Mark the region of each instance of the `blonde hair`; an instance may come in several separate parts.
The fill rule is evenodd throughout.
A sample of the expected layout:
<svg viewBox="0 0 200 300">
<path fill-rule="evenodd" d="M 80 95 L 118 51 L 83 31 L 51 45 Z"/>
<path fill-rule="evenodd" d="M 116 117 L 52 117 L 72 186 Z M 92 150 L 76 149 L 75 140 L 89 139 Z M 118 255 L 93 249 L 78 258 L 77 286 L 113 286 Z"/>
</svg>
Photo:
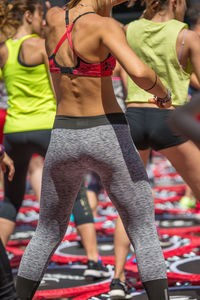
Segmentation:
<svg viewBox="0 0 200 300">
<path fill-rule="evenodd" d="M 69 9 L 70 9 L 76 6 L 81 0 L 71 0 L 66 4 L 66 8 Z"/>
<path fill-rule="evenodd" d="M 40 1 L 40 0 L 13 0 L 11 5 L 8 1 L 9 0 L 0 0 L 0 42 L 4 42 L 6 40 L 10 38 L 15 34 L 17 30 L 23 23 L 23 18 L 24 14 L 27 10 L 33 13 L 38 5 L 42 5 Z"/>
<path fill-rule="evenodd" d="M 71 0 L 65 5 L 65 9 L 69 10 L 70 9 L 74 7 L 80 3 L 82 1 L 80 0 Z M 100 7 L 102 6 L 102 1 L 100 0 L 94 0 L 92 5 L 93 5 L 95 10 L 96 10 Z"/>
</svg>

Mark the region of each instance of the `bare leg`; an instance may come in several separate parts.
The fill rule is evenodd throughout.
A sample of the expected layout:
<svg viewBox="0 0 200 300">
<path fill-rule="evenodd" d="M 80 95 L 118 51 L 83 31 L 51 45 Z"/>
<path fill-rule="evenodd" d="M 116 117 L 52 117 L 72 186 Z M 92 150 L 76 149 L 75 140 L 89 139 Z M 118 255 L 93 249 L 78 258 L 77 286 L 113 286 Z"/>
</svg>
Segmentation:
<svg viewBox="0 0 200 300">
<path fill-rule="evenodd" d="M 196 145 L 192 142 L 188 141 L 183 144 L 162 150 L 163 151 L 159 151 L 166 156 L 175 168 L 192 190 L 197 200 L 200 201 L 200 175 L 199 177 L 200 171 L 200 154 L 199 150 Z"/>
<path fill-rule="evenodd" d="M 149 149 L 147 150 L 139 150 L 139 153 L 145 168 L 146 168 L 149 158 L 150 152 L 152 150 Z"/>
<path fill-rule="evenodd" d="M 130 245 L 130 242 L 125 230 L 122 222 L 120 216 L 118 216 L 116 224 L 114 238 L 115 258 L 115 271 L 114 278 L 119 278 L 121 281 L 125 281 L 124 267 L 126 262 L 126 258 L 128 254 Z M 144 166 L 146 166 L 149 158 L 150 150 L 148 149 L 149 150 L 139 151 L 139 153 L 142 159 Z"/>
<path fill-rule="evenodd" d="M 121 282 L 122 281 L 125 281 L 124 267 L 126 262 L 126 258 L 128 254 L 130 246 L 130 242 L 127 235 L 120 217 L 118 217 L 116 224 L 114 239 L 115 259 L 115 271 L 114 278 L 119 278 Z"/>
<path fill-rule="evenodd" d="M 93 215 L 94 218 L 98 216 L 97 214 L 98 200 L 97 194 L 95 192 L 88 190 L 87 189 L 86 193 L 88 200 L 90 206 L 92 211 Z"/>
<path fill-rule="evenodd" d="M 15 224 L 15 222 L 13 222 L 7 219 L 1 218 L 0 219 L 0 223 L 1 233 L 0 231 L 1 236 L 0 237 L 4 246 L 5 248 L 6 246 L 11 234 L 14 232 Z"/>
<path fill-rule="evenodd" d="M 35 156 L 37 157 L 32 157 L 29 166 L 29 170 L 30 182 L 35 195 L 38 201 L 40 202 L 41 186 L 42 178 L 42 174 L 44 161 L 42 157 L 40 156 Z"/>
<path fill-rule="evenodd" d="M 96 230 L 93 223 L 86 223 L 88 224 L 84 224 L 77 226 L 77 229 L 81 237 L 81 240 L 82 242 L 87 255 L 88 260 L 98 261 L 98 253 L 96 235 Z"/>
</svg>

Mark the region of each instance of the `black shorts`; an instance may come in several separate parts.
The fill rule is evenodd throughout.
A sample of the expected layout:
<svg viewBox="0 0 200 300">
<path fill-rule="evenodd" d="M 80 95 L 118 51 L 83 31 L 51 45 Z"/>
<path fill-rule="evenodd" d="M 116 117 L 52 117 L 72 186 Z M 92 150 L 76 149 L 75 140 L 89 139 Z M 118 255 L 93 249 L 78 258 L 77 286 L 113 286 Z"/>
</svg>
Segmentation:
<svg viewBox="0 0 200 300">
<path fill-rule="evenodd" d="M 94 223 L 94 221 L 92 211 L 87 199 L 86 192 L 84 185 L 83 183 L 75 201 L 72 213 L 73 213 L 74 217 L 74 221 L 76 226 L 80 226 L 81 225 L 90 223 Z"/>
<path fill-rule="evenodd" d="M 138 150 L 145 150 L 151 148 L 157 151 L 161 150 L 181 144 L 188 140 L 178 135 L 171 130 L 169 126 L 168 121 L 169 116 L 172 112 L 172 110 L 166 109 L 162 109 L 142 107 L 128 107 L 126 113 L 126 117 L 130 127 L 131 135 L 135 145 Z"/>
</svg>

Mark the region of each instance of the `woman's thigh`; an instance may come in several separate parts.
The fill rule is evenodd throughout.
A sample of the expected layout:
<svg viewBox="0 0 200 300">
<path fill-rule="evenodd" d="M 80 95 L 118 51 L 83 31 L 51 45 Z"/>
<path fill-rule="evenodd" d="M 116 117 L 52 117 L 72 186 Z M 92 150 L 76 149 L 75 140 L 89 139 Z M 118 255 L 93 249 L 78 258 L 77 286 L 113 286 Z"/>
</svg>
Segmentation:
<svg viewBox="0 0 200 300">
<path fill-rule="evenodd" d="M 168 148 L 160 151 L 160 152 L 166 156 L 178 172 L 192 189 L 194 193 L 198 200 L 200 200 L 200 175 L 199 177 L 200 171 L 200 152 L 196 145 L 191 141 L 188 141 L 184 143 L 177 146 L 171 147 Z"/>
</svg>

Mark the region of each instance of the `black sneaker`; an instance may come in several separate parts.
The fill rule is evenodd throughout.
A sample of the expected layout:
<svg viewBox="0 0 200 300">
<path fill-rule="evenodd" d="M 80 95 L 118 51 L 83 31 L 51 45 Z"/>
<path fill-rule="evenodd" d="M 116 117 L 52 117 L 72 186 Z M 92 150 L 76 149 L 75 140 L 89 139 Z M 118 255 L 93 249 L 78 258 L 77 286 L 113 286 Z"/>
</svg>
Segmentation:
<svg viewBox="0 0 200 300">
<path fill-rule="evenodd" d="M 129 289 L 126 283 L 119 280 L 119 278 L 114 278 L 111 282 L 110 286 L 110 290 L 109 295 L 111 299 L 130 299 L 132 298 L 131 293 L 131 289 Z"/>
<path fill-rule="evenodd" d="M 88 264 L 87 262 L 88 267 L 84 272 L 84 276 L 92 278 L 91 277 L 95 279 L 96 278 L 109 278 L 111 276 L 108 269 L 104 266 L 103 266 L 101 262 L 97 262 L 90 260 L 88 260 Z"/>
</svg>

